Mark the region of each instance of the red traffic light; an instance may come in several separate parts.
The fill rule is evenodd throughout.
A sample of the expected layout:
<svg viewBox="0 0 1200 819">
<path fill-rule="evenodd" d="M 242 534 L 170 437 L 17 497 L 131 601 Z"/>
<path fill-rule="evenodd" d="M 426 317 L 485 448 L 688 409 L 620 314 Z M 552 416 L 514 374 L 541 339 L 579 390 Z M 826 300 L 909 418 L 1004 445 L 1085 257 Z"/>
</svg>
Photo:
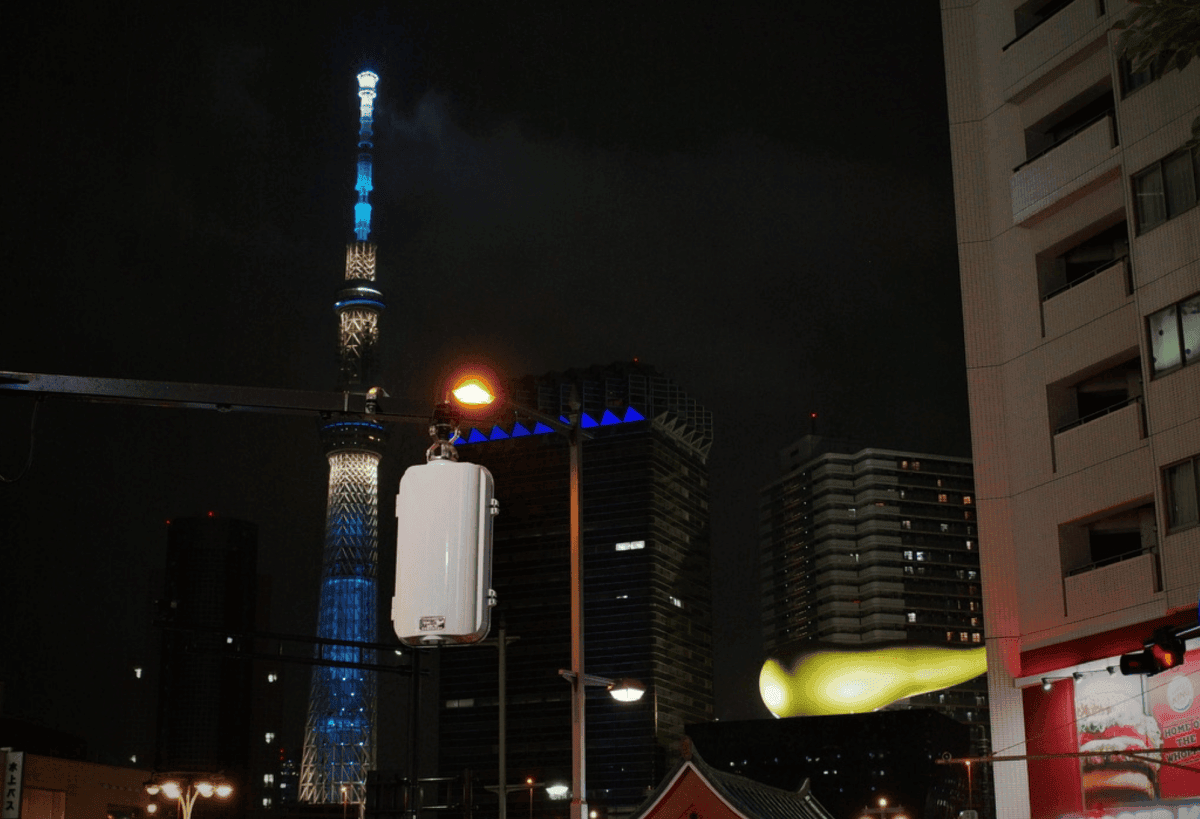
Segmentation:
<svg viewBox="0 0 1200 819">
<path fill-rule="evenodd" d="M 1153 675 L 1182 665 L 1185 655 L 1184 641 L 1169 628 L 1157 629 L 1151 640 L 1146 643 L 1143 651 L 1124 655 L 1120 658 L 1120 668 L 1123 674 L 1128 675 L 1140 674 Z"/>
</svg>

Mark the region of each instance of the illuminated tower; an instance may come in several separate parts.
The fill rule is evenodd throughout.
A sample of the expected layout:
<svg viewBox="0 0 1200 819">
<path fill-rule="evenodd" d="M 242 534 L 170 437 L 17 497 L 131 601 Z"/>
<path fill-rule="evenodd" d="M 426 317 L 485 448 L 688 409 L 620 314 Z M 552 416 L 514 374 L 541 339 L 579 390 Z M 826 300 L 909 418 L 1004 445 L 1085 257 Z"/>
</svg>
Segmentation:
<svg viewBox="0 0 1200 819">
<path fill-rule="evenodd" d="M 331 422 L 321 428 L 321 437 L 331 465 L 319 605 L 317 638 L 358 642 L 376 641 L 377 593 L 378 466 L 387 431 L 382 425 L 369 420 Z M 375 758 L 376 673 L 356 667 L 314 666 L 307 718 L 300 784 L 300 801 L 311 803 L 365 803 L 365 782 Z M 360 109 L 355 214 L 355 239 L 347 248 L 345 281 L 334 306 L 339 319 L 339 389 L 349 392 L 370 393 L 378 343 L 378 319 L 385 305 L 375 283 L 376 246 L 368 240 L 371 218 L 373 102 L 378 75 L 366 70 L 358 75 Z M 325 645 L 319 650 L 325 659 L 348 663 L 374 662 L 371 652 L 349 646 Z"/>
</svg>

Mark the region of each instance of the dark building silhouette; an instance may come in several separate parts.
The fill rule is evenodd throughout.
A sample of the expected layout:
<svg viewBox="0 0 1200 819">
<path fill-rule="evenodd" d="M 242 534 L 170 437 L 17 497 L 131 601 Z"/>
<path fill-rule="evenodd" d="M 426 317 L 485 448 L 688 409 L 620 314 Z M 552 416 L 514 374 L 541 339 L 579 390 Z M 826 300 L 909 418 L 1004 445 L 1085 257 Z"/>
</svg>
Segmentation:
<svg viewBox="0 0 1200 819">
<path fill-rule="evenodd" d="M 235 656 L 254 629 L 256 608 L 257 525 L 246 521 L 208 516 L 177 519 L 169 523 L 164 597 L 161 602 L 162 646 L 155 770 L 166 772 L 222 773 L 236 787 L 228 809 L 235 810 L 248 796 L 253 716 L 251 689 L 253 669 L 249 660 Z"/>
<path fill-rule="evenodd" d="M 653 368 L 633 363 L 555 373 L 516 382 L 508 392 L 514 402 L 554 417 L 567 417 L 574 402 L 583 413 L 582 493 L 585 672 L 610 678 L 633 677 L 647 684 L 647 695 L 634 704 L 617 703 L 601 688 L 587 689 L 588 803 L 609 815 L 638 806 L 673 765 L 686 724 L 712 719 L 712 667 L 707 454 L 711 443 L 711 414 Z M 521 786 L 531 777 L 539 784 L 531 795 L 522 787 L 510 800 L 514 812 L 550 810 L 542 785 L 571 781 L 570 685 L 557 672 L 570 666 L 568 448 L 565 439 L 523 417 L 486 429 L 464 430 L 459 459 L 483 464 L 493 473 L 501 512 L 495 520 L 493 582 L 500 603 L 494 613 L 492 636 L 502 620 L 512 641 L 507 648 L 507 784 Z M 481 816 L 495 813 L 498 771 L 498 695 L 496 647 L 478 646 L 441 650 L 440 772 L 454 777 L 469 769 L 478 785 L 472 796 Z"/>
<path fill-rule="evenodd" d="M 807 783 L 822 805 L 835 817 L 864 816 L 864 807 L 876 808 L 880 797 L 886 798 L 890 806 L 905 808 L 905 815 L 931 819 L 955 819 L 971 798 L 962 766 L 937 764 L 943 755 L 964 756 L 970 747 L 970 727 L 931 710 L 909 710 L 847 715 L 706 723 L 689 726 L 686 732 L 711 768 L 789 791 L 796 791 Z"/>
</svg>

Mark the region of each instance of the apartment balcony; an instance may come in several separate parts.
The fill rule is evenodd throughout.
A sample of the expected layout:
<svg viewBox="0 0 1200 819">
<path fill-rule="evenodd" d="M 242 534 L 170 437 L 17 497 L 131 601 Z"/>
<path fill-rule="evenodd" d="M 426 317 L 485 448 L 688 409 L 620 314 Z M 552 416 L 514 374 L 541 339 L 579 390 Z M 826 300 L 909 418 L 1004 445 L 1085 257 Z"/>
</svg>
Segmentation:
<svg viewBox="0 0 1200 819">
<path fill-rule="evenodd" d="M 1047 340 L 1059 337 L 1078 329 L 1096 318 L 1110 313 L 1132 301 L 1131 272 L 1127 256 L 1098 269 L 1088 277 L 1049 295 L 1042 304 L 1044 335 Z"/>
<path fill-rule="evenodd" d="M 877 613 L 863 617 L 860 621 L 863 628 L 875 630 L 881 629 L 898 631 L 903 634 L 906 628 L 906 619 L 903 613 Z"/>
<path fill-rule="evenodd" d="M 1073 574 L 1064 578 L 1064 590 L 1067 615 L 1072 620 L 1103 615 L 1144 604 L 1158 592 L 1156 557 L 1151 551 L 1135 557 Z"/>
<path fill-rule="evenodd" d="M 1087 416 L 1056 432 L 1053 439 L 1055 471 L 1060 474 L 1069 474 L 1120 455 L 1144 445 L 1145 433 L 1145 422 L 1142 402 L 1140 396 L 1134 396 L 1124 403 Z"/>
<path fill-rule="evenodd" d="M 1005 90 L 1005 98 L 1010 100 L 1017 96 L 1039 77 L 1043 76 L 1052 60 L 1062 62 L 1075 56 L 1104 35 L 1106 27 L 1096 0 L 1074 0 L 1034 27 L 1003 47 L 1000 63 L 1000 78 Z"/>
<path fill-rule="evenodd" d="M 1064 141 L 1015 169 L 1010 184 L 1014 224 L 1023 225 L 1033 224 L 1069 202 L 1092 186 L 1119 173 L 1119 155 L 1113 114 L 1108 112 L 1085 126 Z"/>
</svg>

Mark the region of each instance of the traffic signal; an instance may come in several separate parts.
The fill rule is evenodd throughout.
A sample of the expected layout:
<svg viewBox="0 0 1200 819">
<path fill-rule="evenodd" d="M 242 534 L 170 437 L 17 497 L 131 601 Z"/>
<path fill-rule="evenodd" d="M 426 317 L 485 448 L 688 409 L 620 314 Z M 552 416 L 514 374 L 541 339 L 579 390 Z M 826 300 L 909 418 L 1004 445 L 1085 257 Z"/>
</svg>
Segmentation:
<svg viewBox="0 0 1200 819">
<path fill-rule="evenodd" d="M 1143 651 L 1124 655 L 1120 659 L 1120 671 L 1126 675 L 1144 674 L 1153 675 L 1180 666 L 1183 662 L 1185 654 L 1185 643 L 1169 626 L 1155 631 L 1151 640 L 1145 643 Z"/>
</svg>

